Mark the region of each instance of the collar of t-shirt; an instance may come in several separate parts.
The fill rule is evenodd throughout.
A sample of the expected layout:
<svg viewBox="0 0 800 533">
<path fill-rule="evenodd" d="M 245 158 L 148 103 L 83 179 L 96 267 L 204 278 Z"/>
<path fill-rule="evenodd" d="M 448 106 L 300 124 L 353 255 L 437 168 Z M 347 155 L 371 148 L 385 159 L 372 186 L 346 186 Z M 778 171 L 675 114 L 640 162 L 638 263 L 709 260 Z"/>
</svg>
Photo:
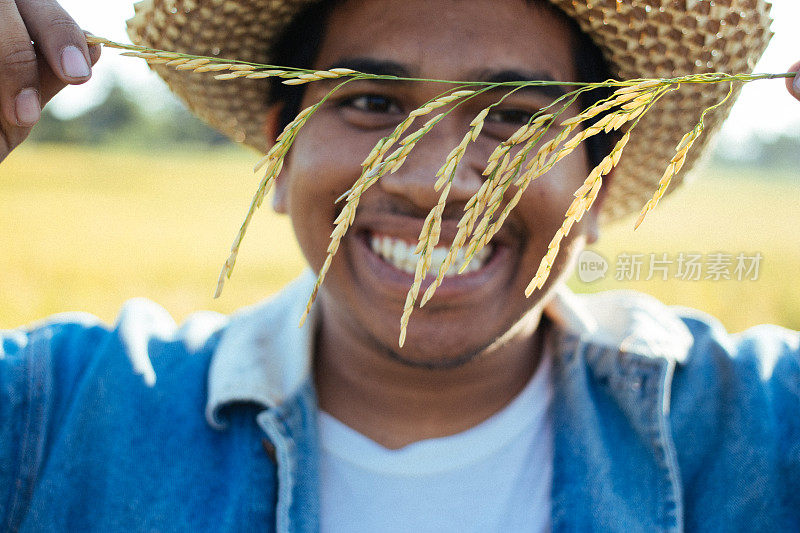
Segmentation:
<svg viewBox="0 0 800 533">
<path fill-rule="evenodd" d="M 545 354 L 535 374 L 521 392 L 503 409 L 477 426 L 455 435 L 416 442 L 397 450 L 387 449 L 353 430 L 326 413 L 320 413 L 319 422 L 321 449 L 321 526 L 323 532 L 348 531 L 354 533 L 362 531 L 547 531 L 550 523 L 550 490 L 552 475 L 552 427 L 549 408 L 552 396 L 551 373 L 551 357 Z"/>
<path fill-rule="evenodd" d="M 321 445 L 324 452 L 364 470 L 391 475 L 408 476 L 423 476 L 464 467 L 496 452 L 527 429 L 543 427 L 550 396 L 550 358 L 543 358 L 535 373 L 520 393 L 506 406 L 487 420 L 465 431 L 451 436 L 422 440 L 395 450 L 387 449 L 355 431 L 325 412 L 321 412 L 319 421 Z"/>
</svg>

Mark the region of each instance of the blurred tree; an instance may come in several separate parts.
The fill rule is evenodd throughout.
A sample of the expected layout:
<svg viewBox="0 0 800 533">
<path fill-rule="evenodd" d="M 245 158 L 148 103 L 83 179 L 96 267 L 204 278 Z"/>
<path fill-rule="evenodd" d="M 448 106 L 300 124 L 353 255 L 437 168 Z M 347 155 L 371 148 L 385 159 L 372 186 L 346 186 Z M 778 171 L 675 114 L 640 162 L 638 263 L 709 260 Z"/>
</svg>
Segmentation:
<svg viewBox="0 0 800 533">
<path fill-rule="evenodd" d="M 800 167 L 800 135 L 784 133 L 779 135 L 766 137 L 752 134 L 732 144 L 719 143 L 713 155 L 715 165 L 732 166 L 736 167 L 783 170 L 789 169 L 794 170 Z M 792 173 L 778 173 L 775 175 L 797 175 L 796 171 Z M 761 175 L 768 176 L 772 174 L 767 173 Z"/>
<path fill-rule="evenodd" d="M 188 143 L 203 146 L 226 144 L 230 142 L 226 137 L 208 126 L 192 114 L 176 99 L 171 98 L 165 105 L 165 110 L 154 117 L 154 128 L 159 131 L 158 136 L 163 138 L 165 142 L 180 144 Z"/>
<path fill-rule="evenodd" d="M 176 99 L 166 95 L 167 100 L 159 103 L 158 112 L 151 112 L 142 108 L 143 104 L 133 98 L 119 82 L 113 81 L 105 98 L 101 103 L 72 118 L 63 119 L 56 116 L 46 107 L 39 122 L 30 135 L 30 142 L 84 144 L 122 144 L 135 148 L 168 148 L 175 145 L 183 144 L 204 147 L 229 143 L 227 138 L 207 126 L 191 114 Z"/>
<path fill-rule="evenodd" d="M 52 112 L 49 107 L 45 107 L 42 112 L 41 118 L 37 125 L 33 129 L 29 137 L 30 142 L 56 143 L 61 142 L 76 142 L 78 139 L 72 139 L 69 126 L 69 121 L 58 118 Z"/>
<path fill-rule="evenodd" d="M 761 144 L 761 153 L 763 160 L 770 162 L 772 165 L 796 169 L 800 167 L 800 137 L 783 134 L 767 142 Z"/>
<path fill-rule="evenodd" d="M 142 120 L 142 115 L 140 110 L 128 96 L 123 88 L 115 81 L 103 102 L 75 118 L 85 124 L 87 132 L 90 137 L 89 141 L 100 142 L 109 136 L 117 135 L 124 129 L 136 124 Z"/>
</svg>

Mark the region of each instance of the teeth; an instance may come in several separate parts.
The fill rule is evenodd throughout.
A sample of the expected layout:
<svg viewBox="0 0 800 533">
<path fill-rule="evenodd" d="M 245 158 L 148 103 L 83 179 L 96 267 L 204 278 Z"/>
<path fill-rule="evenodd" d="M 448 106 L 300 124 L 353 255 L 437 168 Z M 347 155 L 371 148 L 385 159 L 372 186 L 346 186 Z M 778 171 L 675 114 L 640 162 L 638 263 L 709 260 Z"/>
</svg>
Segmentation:
<svg viewBox="0 0 800 533">
<path fill-rule="evenodd" d="M 413 256 L 408 255 L 408 248 L 403 241 L 395 241 L 389 261 L 402 270 L 407 271 L 409 263 L 413 260 Z"/>
<path fill-rule="evenodd" d="M 438 267 L 445 261 L 447 254 L 447 250 L 443 247 L 435 247 L 431 255 L 431 264 L 436 266 L 436 270 L 438 273 Z"/>
<path fill-rule="evenodd" d="M 370 240 L 371 249 L 385 260 L 400 270 L 410 274 L 415 273 L 418 256 L 413 253 L 417 245 L 407 243 L 403 240 L 390 237 L 373 235 Z M 464 274 L 474 272 L 482 268 L 492 252 L 491 244 L 482 249 L 474 255 L 470 263 L 464 270 Z M 436 276 L 449 251 L 449 247 L 438 246 L 433 249 L 431 260 L 431 272 Z M 465 258 L 463 249 L 458 251 L 455 260 L 446 273 L 445 277 L 456 275 L 463 264 Z"/>
<path fill-rule="evenodd" d="M 392 256 L 393 245 L 391 239 L 388 237 L 383 237 L 381 240 L 381 254 L 384 258 L 388 258 Z"/>
</svg>

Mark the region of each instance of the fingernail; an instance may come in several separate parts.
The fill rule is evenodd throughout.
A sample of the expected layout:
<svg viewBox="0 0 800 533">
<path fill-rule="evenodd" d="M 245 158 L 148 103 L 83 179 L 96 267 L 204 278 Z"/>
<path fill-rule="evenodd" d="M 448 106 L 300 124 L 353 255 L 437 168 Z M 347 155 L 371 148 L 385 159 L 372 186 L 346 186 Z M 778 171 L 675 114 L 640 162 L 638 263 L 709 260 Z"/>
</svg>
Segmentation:
<svg viewBox="0 0 800 533">
<path fill-rule="evenodd" d="M 798 72 L 795 76 L 793 84 L 793 90 L 796 96 L 800 97 L 800 72 Z"/>
<path fill-rule="evenodd" d="M 37 90 L 30 88 L 21 91 L 16 98 L 15 104 L 17 120 L 19 126 L 25 126 L 29 127 L 34 125 L 39 120 L 41 113 L 41 108 Z"/>
<path fill-rule="evenodd" d="M 77 47 L 71 45 L 64 48 L 61 57 L 62 67 L 66 75 L 73 78 L 83 78 L 90 75 L 90 71 L 89 66 L 83 54 Z"/>
</svg>

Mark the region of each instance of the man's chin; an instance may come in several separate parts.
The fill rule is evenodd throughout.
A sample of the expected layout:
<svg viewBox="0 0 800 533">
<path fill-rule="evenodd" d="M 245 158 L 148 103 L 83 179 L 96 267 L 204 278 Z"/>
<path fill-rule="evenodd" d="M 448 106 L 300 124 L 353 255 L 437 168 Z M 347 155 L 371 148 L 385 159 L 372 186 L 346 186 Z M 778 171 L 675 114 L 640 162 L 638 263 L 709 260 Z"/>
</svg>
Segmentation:
<svg viewBox="0 0 800 533">
<path fill-rule="evenodd" d="M 429 370 L 448 370 L 464 367 L 482 356 L 494 345 L 497 339 L 493 337 L 480 342 L 470 342 L 461 335 L 449 335 L 440 331 L 438 335 L 414 335 L 413 324 L 403 348 L 398 347 L 397 338 L 377 340 L 373 338 L 378 353 L 387 358 L 408 368 L 413 368 Z M 442 343 L 444 339 L 457 342 Z"/>
<path fill-rule="evenodd" d="M 447 357 L 440 356 L 430 357 L 421 356 L 413 357 L 392 349 L 388 349 L 383 351 L 385 355 L 394 361 L 399 363 L 407 367 L 428 370 L 448 370 L 462 367 L 470 363 L 484 353 L 485 347 Z"/>
</svg>

